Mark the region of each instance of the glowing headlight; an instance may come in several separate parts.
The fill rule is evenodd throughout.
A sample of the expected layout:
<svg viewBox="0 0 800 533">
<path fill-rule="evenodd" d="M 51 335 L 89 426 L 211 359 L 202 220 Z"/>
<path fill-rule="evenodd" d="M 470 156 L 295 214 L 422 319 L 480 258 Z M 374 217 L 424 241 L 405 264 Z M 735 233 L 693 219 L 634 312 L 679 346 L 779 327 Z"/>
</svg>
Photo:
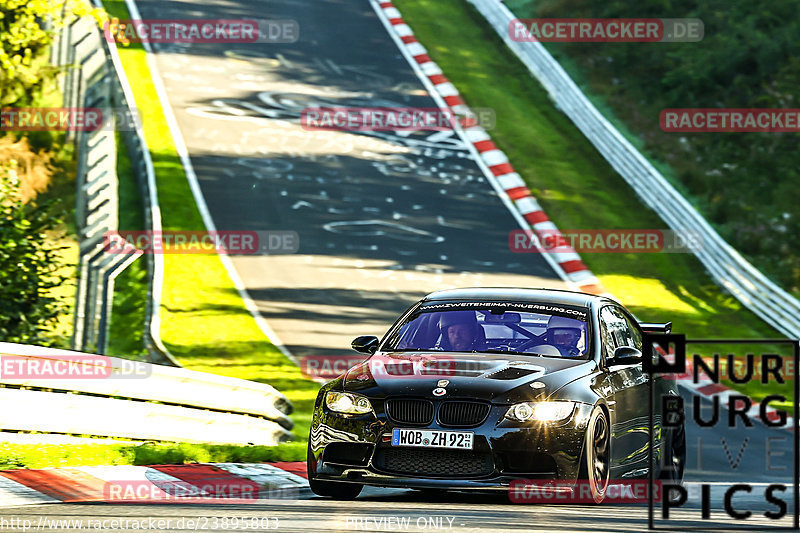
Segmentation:
<svg viewBox="0 0 800 533">
<path fill-rule="evenodd" d="M 336 412 L 350 414 L 365 414 L 373 411 L 370 402 L 366 397 L 351 393 L 328 391 L 325 397 L 326 406 L 331 410 Z"/>
<path fill-rule="evenodd" d="M 555 422 L 564 420 L 571 416 L 575 406 L 574 402 L 557 401 L 551 402 L 529 402 L 516 404 L 510 407 L 506 413 L 505 417 L 515 421 L 524 422 L 533 420 L 543 422 Z"/>
</svg>

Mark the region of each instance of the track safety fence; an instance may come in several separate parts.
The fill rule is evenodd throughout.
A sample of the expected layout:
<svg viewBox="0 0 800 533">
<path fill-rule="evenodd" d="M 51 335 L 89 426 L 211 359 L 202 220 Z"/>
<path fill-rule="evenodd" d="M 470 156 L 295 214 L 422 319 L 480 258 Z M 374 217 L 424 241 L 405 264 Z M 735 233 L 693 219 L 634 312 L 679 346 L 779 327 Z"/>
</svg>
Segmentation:
<svg viewBox="0 0 800 533">
<path fill-rule="evenodd" d="M 134 247 L 122 245 L 109 250 L 108 239 L 118 231 L 118 189 L 116 132 L 119 132 L 128 154 L 141 200 L 144 217 L 144 229 L 157 234 L 161 229 L 161 217 L 157 197 L 154 169 L 132 93 L 114 42 L 107 42 L 93 17 L 86 16 L 74 20 L 56 32 L 51 52 L 51 62 L 64 70 L 60 80 L 65 107 L 99 108 L 103 112 L 104 126 L 94 131 L 68 132 L 68 140 L 74 140 L 77 157 L 77 173 L 76 224 L 79 235 L 79 273 L 72 344 L 73 349 L 107 353 L 115 278 L 143 253 Z M 159 312 L 163 280 L 163 256 L 146 253 L 147 271 L 147 294 L 144 322 L 144 343 L 151 362 L 180 366 L 161 341 Z"/>
<path fill-rule="evenodd" d="M 792 339 L 800 339 L 800 302 L 769 279 L 726 242 L 697 211 L 664 177 L 593 105 L 565 71 L 540 42 L 516 42 L 509 35 L 509 24 L 517 18 L 501 0 L 468 0 L 488 22 L 546 90 L 558 108 L 565 113 L 616 171 L 620 174 L 647 206 L 654 210 L 672 230 L 689 232 L 702 238 L 702 245 L 692 250 L 717 284 L 727 290 L 745 306 L 781 333 Z"/>
</svg>

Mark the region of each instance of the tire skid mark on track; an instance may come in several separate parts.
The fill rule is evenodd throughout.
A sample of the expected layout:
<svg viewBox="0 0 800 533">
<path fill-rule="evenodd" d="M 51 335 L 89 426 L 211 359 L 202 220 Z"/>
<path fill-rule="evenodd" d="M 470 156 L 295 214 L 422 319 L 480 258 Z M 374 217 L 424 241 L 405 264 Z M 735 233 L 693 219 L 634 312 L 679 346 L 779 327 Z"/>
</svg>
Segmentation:
<svg viewBox="0 0 800 533">
<path fill-rule="evenodd" d="M 530 229 L 539 236 L 552 235 L 557 229 L 505 155 L 494 143 L 484 128 L 474 125 L 463 129 L 456 125 L 457 130 L 467 144 L 476 152 L 479 165 L 484 171 L 488 180 L 495 186 L 512 214 L 522 215 L 521 226 L 526 230 Z M 460 116 L 475 117 L 473 113 L 461 97 L 457 89 L 445 76 L 437 64 L 432 61 L 423 45 L 417 41 L 412 30 L 404 21 L 399 11 L 390 1 L 370 0 L 371 5 L 420 79 L 428 88 L 432 88 L 431 95 L 442 108 Z M 572 287 L 584 292 L 610 296 L 599 281 L 570 246 L 561 246 L 562 252 L 552 253 L 539 249 L 543 255 L 559 275 Z"/>
</svg>

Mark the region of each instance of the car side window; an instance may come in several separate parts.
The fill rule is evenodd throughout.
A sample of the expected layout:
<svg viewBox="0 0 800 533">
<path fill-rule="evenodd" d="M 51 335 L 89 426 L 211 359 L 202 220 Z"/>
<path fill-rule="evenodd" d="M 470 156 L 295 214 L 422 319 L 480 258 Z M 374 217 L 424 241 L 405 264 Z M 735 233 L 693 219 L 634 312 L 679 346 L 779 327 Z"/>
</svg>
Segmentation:
<svg viewBox="0 0 800 533">
<path fill-rule="evenodd" d="M 627 344 L 641 351 L 643 350 L 643 337 L 641 332 L 638 326 L 634 322 L 631 318 L 624 314 L 622 314 L 623 319 L 624 319 L 627 332 L 627 335 L 630 340 L 631 344 Z"/>
<path fill-rule="evenodd" d="M 612 333 L 615 338 L 617 347 L 622 346 L 627 346 L 634 347 L 634 341 L 632 337 L 632 334 L 628 326 L 625 316 L 619 309 L 611 307 L 609 308 L 610 312 L 613 317 L 612 321 L 613 327 Z"/>
<path fill-rule="evenodd" d="M 600 333 L 603 346 L 603 354 L 606 360 L 607 359 L 611 358 L 617 345 L 614 335 L 615 325 L 617 320 L 612 312 L 610 307 L 605 307 L 601 309 L 599 316 L 600 318 Z"/>
<path fill-rule="evenodd" d="M 627 346 L 635 348 L 641 351 L 643 346 L 642 335 L 639 329 L 631 319 L 621 310 L 617 308 L 611 308 L 611 311 L 614 316 L 615 336 L 617 340 L 617 346 Z"/>
</svg>

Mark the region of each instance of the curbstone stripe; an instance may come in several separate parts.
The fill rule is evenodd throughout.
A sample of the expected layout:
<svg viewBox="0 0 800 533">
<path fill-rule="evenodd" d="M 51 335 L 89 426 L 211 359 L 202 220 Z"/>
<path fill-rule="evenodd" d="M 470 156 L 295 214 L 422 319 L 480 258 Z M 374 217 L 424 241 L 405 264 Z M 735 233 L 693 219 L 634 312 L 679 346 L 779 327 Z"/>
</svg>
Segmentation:
<svg viewBox="0 0 800 533">
<path fill-rule="evenodd" d="M 537 236 L 542 237 L 542 231 L 547 230 L 547 235 L 552 237 L 557 228 L 549 219 L 510 162 L 504 152 L 498 149 L 487 132 L 481 126 L 472 126 L 464 129 L 465 137 L 475 148 L 488 168 L 497 179 L 506 194 Z M 426 50 L 416 39 L 411 28 L 405 23 L 399 10 L 389 1 L 378 1 L 378 7 L 410 55 L 454 114 L 475 116 L 465 103 L 456 88 L 427 54 Z M 559 247 L 559 253 L 540 251 L 551 256 L 564 278 L 578 290 L 593 294 L 604 295 L 608 294 L 601 284 L 570 246 Z"/>
</svg>

